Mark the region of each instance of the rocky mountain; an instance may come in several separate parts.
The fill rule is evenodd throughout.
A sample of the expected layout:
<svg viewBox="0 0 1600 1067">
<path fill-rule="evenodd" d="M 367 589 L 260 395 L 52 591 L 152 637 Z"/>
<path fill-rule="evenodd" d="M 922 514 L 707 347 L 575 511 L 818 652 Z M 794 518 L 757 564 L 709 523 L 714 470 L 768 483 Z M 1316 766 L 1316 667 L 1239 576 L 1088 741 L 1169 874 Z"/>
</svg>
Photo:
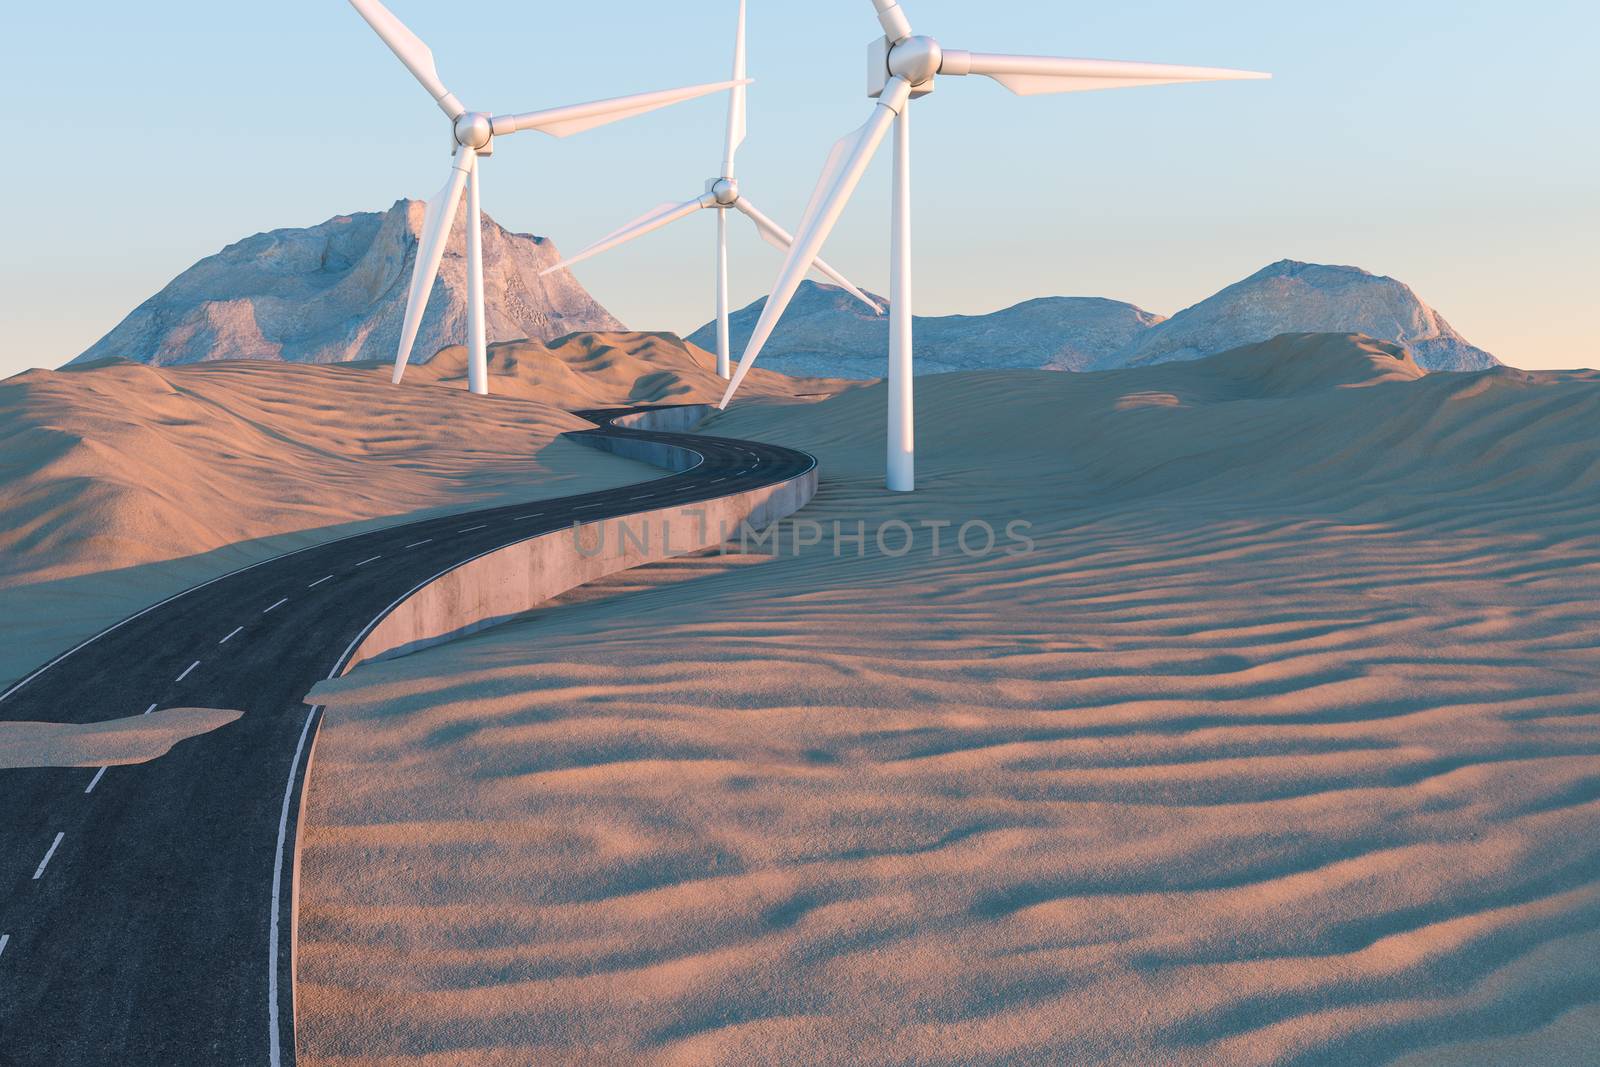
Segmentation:
<svg viewBox="0 0 1600 1067">
<path fill-rule="evenodd" d="M 1122 349 L 1162 319 L 1127 303 L 1097 298 L 1053 297 L 1035 299 L 986 315 L 957 315 L 914 318 L 913 327 L 917 374 L 962 370 L 1008 368 L 1082 370 L 1097 356 Z M 881 377 L 885 372 L 889 323 L 836 286 L 807 281 L 802 284 L 760 360 L 762 367 L 790 374 L 858 378 Z M 735 361 L 744 348 L 765 306 L 765 297 L 732 314 L 730 332 Z M 694 332 L 687 340 L 704 348 L 715 350 L 715 321 Z M 887 308 L 886 298 L 869 293 Z"/>
<path fill-rule="evenodd" d="M 1128 347 L 1096 362 L 1096 367 L 1129 366 L 1197 358 L 1288 333 L 1357 333 L 1405 346 L 1425 370 L 1473 371 L 1501 365 L 1495 357 L 1469 343 L 1404 283 L 1350 266 L 1332 266 L 1281 260 L 1152 327 Z"/>
<path fill-rule="evenodd" d="M 1092 298 L 1043 298 L 982 316 L 918 317 L 914 323 L 917 373 L 1004 367 L 1068 370 L 1096 370 L 1198 358 L 1291 333 L 1362 334 L 1407 348 L 1421 367 L 1430 370 L 1478 370 L 1500 365 L 1492 355 L 1470 344 L 1405 284 L 1352 267 L 1317 265 L 1284 259 L 1168 319 L 1122 302 Z M 761 358 L 760 366 L 783 372 L 836 377 L 878 377 L 885 372 L 888 323 L 834 287 L 806 281 L 785 314 Z M 734 355 L 740 354 L 764 306 L 763 298 L 732 316 Z M 716 344 L 713 322 L 690 335 L 703 348 Z"/>
<path fill-rule="evenodd" d="M 398 340 L 425 204 L 401 199 L 386 212 L 342 215 L 308 229 L 283 229 L 248 237 L 195 264 L 134 310 L 124 321 L 72 362 L 79 363 L 114 356 L 159 366 L 224 359 L 258 359 L 329 364 L 369 358 L 392 359 Z M 564 270 L 541 279 L 538 272 L 561 258 L 546 238 L 508 232 L 485 215 L 483 221 L 487 333 L 491 342 L 519 339 L 549 340 L 579 331 L 618 331 L 624 328 Z M 443 347 L 464 338 L 466 313 L 465 206 L 460 209 L 412 358 L 423 363 Z"/>
</svg>

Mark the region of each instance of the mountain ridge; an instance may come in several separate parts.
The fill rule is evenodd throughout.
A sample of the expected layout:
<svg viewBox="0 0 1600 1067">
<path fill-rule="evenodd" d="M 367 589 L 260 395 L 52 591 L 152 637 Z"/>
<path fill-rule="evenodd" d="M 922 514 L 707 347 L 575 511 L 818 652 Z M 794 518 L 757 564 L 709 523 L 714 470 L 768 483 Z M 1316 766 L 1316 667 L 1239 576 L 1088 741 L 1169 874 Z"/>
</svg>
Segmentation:
<svg viewBox="0 0 1600 1067">
<path fill-rule="evenodd" d="M 980 369 L 1086 370 L 1097 352 L 1125 345 L 1163 318 L 1131 304 L 1103 297 L 1036 297 L 984 315 L 916 316 L 913 324 L 917 374 Z M 888 316 L 876 316 L 838 287 L 808 280 L 802 284 L 759 364 L 786 373 L 831 377 L 875 377 L 883 375 L 888 341 Z M 730 315 L 730 338 L 735 360 L 743 350 L 766 303 L 763 297 Z M 691 333 L 686 340 L 703 348 L 715 349 L 715 321 Z M 876 294 L 868 294 L 886 307 L 890 301 Z"/>
<path fill-rule="evenodd" d="M 197 262 L 144 302 L 69 365 L 115 356 L 155 366 L 225 359 L 269 359 L 287 362 L 332 363 L 392 357 L 398 343 L 425 204 L 402 198 L 386 211 L 339 215 L 313 227 L 276 229 L 244 238 Z M 576 332 L 618 332 L 625 328 L 564 269 L 542 278 L 538 272 L 561 259 L 548 238 L 507 231 L 485 213 L 483 227 L 487 335 L 492 342 L 520 339 L 549 340 Z M 459 209 L 419 333 L 414 358 L 421 363 L 464 335 L 466 314 L 465 207 Z"/>
<path fill-rule="evenodd" d="M 1286 333 L 1359 333 L 1406 346 L 1426 370 L 1478 371 L 1500 365 L 1497 358 L 1471 344 L 1407 285 L 1391 277 L 1373 274 L 1358 267 L 1318 264 L 1286 259 L 1273 263 L 1149 329 L 1134 345 L 1109 357 L 1103 366 L 1133 366 L 1196 358 Z"/>
<path fill-rule="evenodd" d="M 1405 283 L 1352 266 L 1333 266 L 1286 259 L 1277 261 L 1168 318 L 1122 301 L 1091 297 L 1039 297 L 984 315 L 916 316 L 913 324 L 917 374 L 984 368 L 1099 370 L 1200 358 L 1287 334 L 1361 334 L 1408 349 L 1424 370 L 1475 371 L 1502 365 L 1493 355 L 1471 344 Z M 786 311 L 761 357 L 760 366 L 787 372 L 832 377 L 878 377 L 886 373 L 887 317 L 876 318 L 836 287 L 807 280 Z M 733 356 L 737 360 L 766 302 L 762 297 L 732 315 Z M 688 337 L 703 348 L 715 345 L 715 323 L 707 323 Z"/>
</svg>

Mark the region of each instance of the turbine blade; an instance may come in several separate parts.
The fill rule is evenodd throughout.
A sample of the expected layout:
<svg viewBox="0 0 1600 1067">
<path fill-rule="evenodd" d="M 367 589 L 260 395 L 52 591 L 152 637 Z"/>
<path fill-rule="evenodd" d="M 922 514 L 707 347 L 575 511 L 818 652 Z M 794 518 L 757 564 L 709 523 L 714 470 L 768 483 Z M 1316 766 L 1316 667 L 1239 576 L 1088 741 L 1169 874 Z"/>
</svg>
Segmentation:
<svg viewBox="0 0 1600 1067">
<path fill-rule="evenodd" d="M 427 45 L 386 8 L 379 0 L 350 0 L 351 4 L 430 94 L 452 120 L 464 113 L 465 109 L 443 84 L 438 74 L 433 55 Z"/>
<path fill-rule="evenodd" d="M 587 103 L 506 116 L 496 116 L 493 120 L 493 132 L 497 135 L 531 129 L 557 137 L 564 137 L 675 104 L 748 83 L 726 81 L 631 95 Z"/>
<path fill-rule="evenodd" d="M 750 218 L 763 238 L 770 244 L 786 252 L 793 244 L 793 237 L 750 202 L 747 196 L 741 194 L 734 207 Z M 819 257 L 813 264 L 814 269 L 830 279 L 877 314 L 881 315 L 884 309 L 835 269 Z"/>
<path fill-rule="evenodd" d="M 798 227 L 799 232 L 806 233 L 811 223 L 817 216 L 824 202 L 837 183 L 849 160 L 853 147 L 877 115 L 875 110 L 869 123 L 840 139 L 831 149 L 806 208 L 802 214 Z"/>
<path fill-rule="evenodd" d="M 884 31 L 887 38 L 891 43 L 896 42 L 912 35 L 912 30 L 909 21 L 896 0 L 872 0 L 878 20 Z"/>
<path fill-rule="evenodd" d="M 725 409 L 765 344 L 817 256 L 899 111 L 907 105 L 911 88 L 904 79 L 891 76 L 868 122 L 836 144 L 780 273 L 739 364 L 717 407 Z"/>
<path fill-rule="evenodd" d="M 732 80 L 736 83 L 730 93 L 729 106 L 722 177 L 733 178 L 735 156 L 747 133 L 746 94 L 746 0 L 739 0 L 737 29 Z"/>
<path fill-rule="evenodd" d="M 476 165 L 476 152 L 461 146 L 457 151 L 450 176 L 445 185 L 427 204 L 415 259 L 402 331 L 392 379 L 396 385 L 400 382 L 409 359 L 446 246 L 450 230 L 469 175 Z"/>
<path fill-rule="evenodd" d="M 792 245 L 793 238 L 755 208 L 748 200 L 747 196 L 741 192 L 739 200 L 735 203 L 734 207 L 751 219 L 760 237 L 770 245 L 786 253 Z"/>
<path fill-rule="evenodd" d="M 884 314 L 885 309 L 852 283 L 841 273 L 819 257 L 815 261 L 813 265 L 815 270 L 833 281 L 849 294 L 867 306 L 876 316 Z"/>
<path fill-rule="evenodd" d="M 708 206 L 708 195 L 704 195 L 682 203 L 667 203 L 661 204 L 579 251 L 574 255 L 540 271 L 541 277 L 561 269 L 568 268 L 575 264 L 661 228 L 677 220 Z"/>
<path fill-rule="evenodd" d="M 1023 56 L 945 51 L 940 73 L 953 75 L 978 74 L 993 78 L 1017 95 L 1031 95 L 1207 81 L 1268 79 L 1270 74 L 1232 69 L 1087 59 Z"/>
</svg>

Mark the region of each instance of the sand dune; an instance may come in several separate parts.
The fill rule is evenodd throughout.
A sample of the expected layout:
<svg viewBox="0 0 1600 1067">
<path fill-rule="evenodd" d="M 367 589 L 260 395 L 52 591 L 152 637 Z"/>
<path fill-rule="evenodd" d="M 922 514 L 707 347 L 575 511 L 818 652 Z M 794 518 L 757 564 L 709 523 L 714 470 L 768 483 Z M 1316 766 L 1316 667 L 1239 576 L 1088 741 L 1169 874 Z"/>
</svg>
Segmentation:
<svg viewBox="0 0 1600 1067">
<path fill-rule="evenodd" d="M 581 333 L 546 343 L 525 340 L 490 346 L 490 368 L 496 395 L 536 400 L 566 409 L 629 403 L 705 403 L 719 401 L 726 384 L 715 374 L 716 356 L 669 333 Z M 798 378 L 759 369 L 751 371 L 740 393 L 753 397 L 793 397 L 797 395 L 828 395 L 860 383 L 814 378 Z M 420 380 L 465 385 L 467 356 L 464 346 L 454 346 L 441 350 L 431 361 L 408 370 Z"/>
<path fill-rule="evenodd" d="M 310 790 L 300 937 L 300 1055 L 307 1064 L 1304 1064 L 1591 1063 L 1600 986 L 1600 662 L 1600 382 L 1593 373 L 1424 375 L 1403 354 L 1364 339 L 1307 335 L 1186 364 L 1086 375 L 1015 372 L 946 375 L 918 382 L 919 493 L 881 492 L 883 389 L 866 387 L 818 404 L 749 401 L 719 420 L 716 430 L 808 448 L 822 460 L 823 488 L 806 512 L 829 536 L 800 555 L 684 559 L 618 577 L 520 623 L 397 661 L 368 665 L 316 692 L 330 706 Z M 920 538 L 909 554 L 830 552 L 831 528 L 905 521 Z M 1034 552 L 970 557 L 951 547 L 957 526 L 1027 521 Z M 924 522 L 953 522 L 934 557 Z"/>
<path fill-rule="evenodd" d="M 656 470 L 556 439 L 560 433 L 589 426 L 566 409 L 640 401 L 705 400 L 721 396 L 712 356 L 660 334 L 574 335 L 552 348 L 528 341 L 493 347 L 492 400 L 466 395 L 464 350 L 446 350 L 431 363 L 411 368 L 401 388 L 390 385 L 388 365 L 307 366 L 257 361 L 156 368 L 120 361 L 22 373 L 0 384 L 0 679 L 14 677 L 126 614 L 221 573 L 319 540 L 480 503 L 562 495 L 658 477 Z M 757 395 L 831 388 L 767 373 L 752 379 Z"/>
</svg>

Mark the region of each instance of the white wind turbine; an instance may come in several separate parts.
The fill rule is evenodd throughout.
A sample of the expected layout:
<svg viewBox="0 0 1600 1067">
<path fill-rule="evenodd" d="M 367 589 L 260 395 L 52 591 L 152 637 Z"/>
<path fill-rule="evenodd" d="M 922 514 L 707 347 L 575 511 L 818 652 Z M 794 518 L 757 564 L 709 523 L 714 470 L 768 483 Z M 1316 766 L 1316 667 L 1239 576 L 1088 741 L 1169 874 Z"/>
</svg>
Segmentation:
<svg viewBox="0 0 1600 1067">
<path fill-rule="evenodd" d="M 470 111 L 442 84 L 430 49 L 378 0 L 349 0 L 356 9 L 433 98 L 452 123 L 453 167 L 445 186 L 427 203 L 392 380 L 400 382 L 419 328 L 463 191 L 468 195 L 467 224 L 469 390 L 476 394 L 488 393 L 478 157 L 492 155 L 494 138 L 523 130 L 536 130 L 559 138 L 732 87 L 736 83 L 724 82 L 633 95 L 519 114 L 497 115 Z"/>
<path fill-rule="evenodd" d="M 914 36 L 906 15 L 894 0 L 871 0 L 885 36 L 869 45 L 869 94 L 879 102 L 867 123 L 835 144 L 797 231 L 797 236 L 738 367 L 718 406 L 725 409 L 767 340 L 838 219 L 892 123 L 895 130 L 891 242 L 890 341 L 888 362 L 887 487 L 898 492 L 914 489 L 914 449 L 912 383 L 912 273 L 910 240 L 909 101 L 933 92 L 936 76 L 985 75 L 1019 95 L 1080 91 L 1187 82 L 1268 78 L 1268 74 L 1222 69 L 1100 60 L 989 54 L 942 49 L 931 37 Z"/>
<path fill-rule="evenodd" d="M 781 250 L 788 251 L 793 246 L 793 237 L 758 209 L 742 192 L 734 174 L 734 157 L 746 134 L 746 97 L 745 0 L 740 0 L 733 75 L 735 87 L 731 91 L 724 152 L 720 177 L 708 181 L 703 194 L 681 203 L 662 203 L 563 261 L 542 271 L 541 276 L 572 265 L 661 228 L 703 209 L 717 210 L 718 235 L 716 277 L 717 373 L 726 380 L 730 375 L 730 364 L 727 217 L 728 209 L 738 210 L 751 220 L 762 237 Z M 826 262 L 818 258 L 809 264 L 880 315 L 883 309 Z"/>
</svg>

